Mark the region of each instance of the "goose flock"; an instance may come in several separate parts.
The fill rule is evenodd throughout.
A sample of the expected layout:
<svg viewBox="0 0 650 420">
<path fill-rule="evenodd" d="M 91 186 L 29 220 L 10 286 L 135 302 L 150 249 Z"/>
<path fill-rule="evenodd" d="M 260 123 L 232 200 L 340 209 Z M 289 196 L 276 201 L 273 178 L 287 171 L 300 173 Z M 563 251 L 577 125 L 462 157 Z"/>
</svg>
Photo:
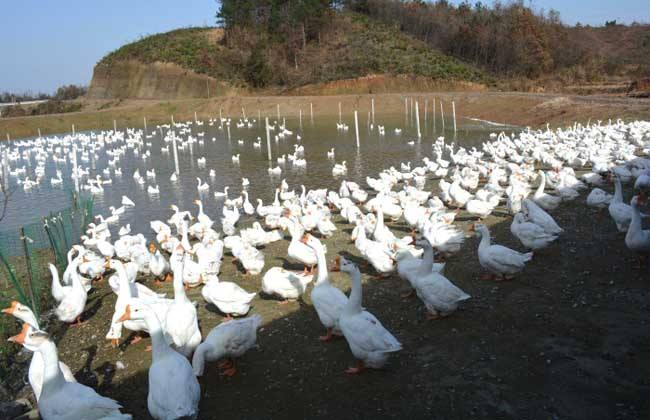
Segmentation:
<svg viewBox="0 0 650 420">
<path fill-rule="evenodd" d="M 357 364 L 344 371 L 351 375 L 382 367 L 404 346 L 364 305 L 360 267 L 338 249 L 328 249 L 323 239 L 343 234 L 340 224 L 353 225 L 349 238 L 375 278 L 398 276 L 413 290 L 408 295 L 418 297 L 429 321 L 452 315 L 470 296 L 445 275 L 445 264 L 454 264 L 454 255 L 467 250 L 466 235 L 455 220 L 461 209 L 472 217 L 471 229 L 480 238 L 476 258 L 485 271 L 484 280 L 505 281 L 522 274 L 536 252 L 550 246 L 562 237 L 564 231 L 551 214 L 566 201 L 603 210 L 607 207 L 614 226 L 625 235 L 625 245 L 641 257 L 650 256 L 650 231 L 642 228 L 650 185 L 650 122 L 618 122 L 576 125 L 565 129 L 525 130 L 513 137 L 495 133 L 478 148 L 467 149 L 438 137 L 419 167 L 406 161 L 365 179 L 367 187 L 346 179 L 347 162 L 335 163 L 335 148 L 326 152 L 339 190 L 301 186 L 298 193 L 284 180 L 280 181 L 271 204 L 258 199 L 251 203 L 244 177 L 241 195 L 233 199 L 227 187 L 211 196 L 223 208 L 218 221 L 205 212 L 203 202 L 211 185 L 197 177 L 198 198 L 188 210 L 173 204 L 168 220 L 151 220 L 146 232 L 131 233 L 135 226 L 118 226 L 126 209 L 139 206 L 125 195 L 118 206 L 89 225 L 80 243 L 69 250 L 67 267 L 62 274 L 50 263 L 55 314 L 60 322 L 82 326 L 87 297 L 99 279 L 106 278 L 116 296 L 113 316 L 104 322 L 107 340 L 117 346 L 126 330 L 136 334 L 131 343 L 141 341 L 144 333 L 151 337 L 147 408 L 155 419 L 198 418 L 201 390 L 197 377 L 204 375 L 206 363 L 218 362 L 224 376 L 237 374 L 236 360 L 255 344 L 263 319 L 250 308 L 258 294 L 283 304 L 308 294 L 325 333 L 318 338 L 324 342 L 343 336 Z M 94 418 L 131 418 L 118 403 L 75 381 L 68 367 L 59 359 L 53 338 L 43 331 L 29 307 L 15 301 L 4 312 L 24 322 L 22 330 L 10 340 L 35 353 L 28 374 L 43 419 Z M 83 162 L 103 148 L 111 158 L 104 174 L 121 171 L 120 160 L 127 152 L 147 162 L 152 144 L 141 130 L 122 131 L 18 141 L 8 148 L 9 173 L 27 190 L 41 183 L 43 175 L 30 181 L 19 161 L 35 157 L 38 175 L 49 158 L 61 163 L 79 152 Z M 482 221 L 496 210 L 512 215 L 510 231 L 527 252 L 521 252 L 493 242 L 488 226 Z M 186 290 L 199 287 L 204 299 L 224 313 L 224 321 L 208 333 L 200 329 L 196 305 L 187 297 Z M 235 260 L 244 273 L 260 278 L 258 290 L 246 290 L 235 282 L 219 278 L 225 258 Z M 263 246 L 285 240 L 284 232 L 288 232 L 285 258 L 304 267 L 300 272 L 280 266 L 268 266 Z M 110 187 L 110 180 L 80 165 L 71 175 L 91 195 Z M 192 137 L 189 123 L 178 123 L 163 138 L 165 155 L 176 135 L 181 150 L 190 142 L 203 142 L 204 134 Z M 281 175 L 285 159 L 298 166 L 307 165 L 302 144 L 294 144 L 294 153 L 278 157 L 278 166 L 268 169 L 271 176 Z M 148 194 L 164 194 L 155 182 L 156 173 L 153 167 L 142 176 L 136 169 L 133 182 L 147 185 Z M 330 282 L 330 272 L 340 270 L 348 275 L 351 286 L 349 296 Z M 272 126 L 276 138 L 289 138 L 294 134 L 278 123 Z M 155 284 L 173 283 L 173 298 L 155 291 Z M 635 195 L 628 204 L 623 198 L 622 184 L 633 185 Z M 223 130 L 231 121 L 224 118 L 207 122 Z M 411 230 L 401 235 L 390 227 L 402 222 Z M 237 127 L 250 127 L 256 121 L 239 120 Z M 614 195 L 601 188 L 614 182 Z M 60 170 L 50 184 L 62 183 Z M 239 154 L 231 156 L 233 164 L 240 162 Z M 335 257 L 329 271 L 327 255 Z M 119 236 L 113 240 L 112 231 L 119 229 Z M 337 130 L 349 129 L 341 122 Z M 437 188 L 426 187 L 432 180 Z"/>
</svg>

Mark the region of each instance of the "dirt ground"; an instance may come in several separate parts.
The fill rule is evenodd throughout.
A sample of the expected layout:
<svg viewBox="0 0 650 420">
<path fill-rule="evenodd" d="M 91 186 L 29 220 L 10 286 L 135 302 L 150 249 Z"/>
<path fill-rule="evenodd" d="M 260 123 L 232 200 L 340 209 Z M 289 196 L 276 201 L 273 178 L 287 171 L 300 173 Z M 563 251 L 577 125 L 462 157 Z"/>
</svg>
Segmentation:
<svg viewBox="0 0 650 420">
<path fill-rule="evenodd" d="M 356 108 L 362 120 L 370 110 L 372 97 L 375 101 L 376 114 L 394 114 L 404 112 L 404 98 L 410 98 L 419 101 L 420 113 L 424 113 L 426 100 L 428 104 L 428 112 L 432 112 L 431 104 L 435 98 L 438 119 L 440 115 L 440 101 L 442 101 L 446 119 L 451 123 L 451 101 L 455 102 L 458 124 L 462 125 L 465 118 L 476 118 L 522 126 L 540 127 L 548 123 L 554 127 L 577 121 L 583 122 L 620 118 L 627 119 L 650 119 L 650 99 L 640 99 L 628 98 L 623 95 L 597 95 L 585 96 L 535 93 L 466 91 L 462 92 L 410 92 L 406 93 L 322 96 L 228 96 L 212 98 L 175 100 L 82 100 L 83 111 L 74 113 L 0 119 L 0 140 L 4 140 L 7 134 L 13 139 L 37 135 L 39 128 L 43 135 L 70 132 L 74 123 L 76 131 L 112 129 L 114 119 L 119 129 L 143 126 L 146 116 L 149 129 L 157 124 L 168 124 L 174 114 L 175 121 L 192 120 L 196 111 L 198 118 L 218 118 L 220 109 L 223 115 L 239 119 L 242 115 L 242 106 L 247 116 L 255 118 L 260 114 L 275 120 L 279 104 L 281 117 L 298 118 L 301 109 L 304 117 L 309 116 L 312 103 L 314 117 L 338 115 L 339 101 L 344 115 L 350 115 Z"/>
<path fill-rule="evenodd" d="M 538 253 L 522 274 L 510 282 L 481 281 L 476 238 L 467 230 L 474 219 L 461 212 L 456 221 L 469 235 L 460 253 L 448 260 L 446 276 L 472 296 L 454 315 L 439 321 L 426 321 L 423 304 L 417 299 L 401 300 L 408 285 L 396 276 L 375 281 L 371 268 L 363 268 L 363 304 L 403 343 L 404 349 L 392 358 L 385 369 L 351 377 L 342 371 L 355 362 L 343 337 L 324 344 L 317 339 L 324 332 L 309 299 L 310 287 L 303 300 L 285 305 L 256 296 L 251 313 L 260 313 L 265 321 L 259 335 L 259 348 L 249 352 L 239 361 L 239 374 L 233 378 L 220 377 L 215 363 L 208 364 L 201 386 L 200 418 L 257 419 L 348 418 L 485 419 L 650 419 L 650 305 L 649 270 L 635 268 L 636 258 L 625 247 L 623 234 L 618 233 L 606 210 L 600 213 L 585 207 L 585 194 L 573 202 L 564 204 L 552 214 L 566 231 L 556 244 Z M 81 382 L 95 387 L 101 394 L 117 399 L 135 419 L 147 419 L 147 372 L 151 355 L 144 350 L 150 338 L 132 346 L 124 342 L 115 350 L 105 338 L 116 297 L 104 282 L 90 294 L 83 326 L 76 328 L 53 327 L 61 356 Z M 330 262 L 337 253 L 361 262 L 349 238 L 351 227 L 336 217 L 338 233 L 326 241 Z M 486 220 L 495 242 L 523 250 L 509 231 L 510 219 L 501 208 Z M 227 254 L 220 279 L 234 281 L 249 291 L 261 290 L 261 276 L 245 277 Z M 188 294 L 197 303 L 203 336 L 223 320 L 216 308 L 206 304 L 197 288 Z M 266 269 L 276 265 L 296 268 L 285 261 L 287 240 L 265 247 Z M 348 291 L 350 281 L 344 273 L 332 273 L 333 283 Z M 409 231 L 403 223 L 390 226 L 397 234 Z M 161 287 L 171 296 L 171 284 Z M 116 367 L 118 361 L 124 364 L 123 370 Z"/>
</svg>

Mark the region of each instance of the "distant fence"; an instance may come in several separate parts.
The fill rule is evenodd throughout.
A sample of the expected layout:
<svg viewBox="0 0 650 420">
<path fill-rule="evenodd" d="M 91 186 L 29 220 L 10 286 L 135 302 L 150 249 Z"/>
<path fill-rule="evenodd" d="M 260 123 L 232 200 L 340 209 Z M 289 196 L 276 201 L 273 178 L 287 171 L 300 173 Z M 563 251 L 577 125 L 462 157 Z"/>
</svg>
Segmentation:
<svg viewBox="0 0 650 420">
<path fill-rule="evenodd" d="M 71 207 L 52 213 L 38 221 L 9 231 L 0 232 L 0 307 L 7 307 L 10 301 L 15 299 L 29 306 L 38 317 L 50 301 L 51 277 L 48 268 L 48 263 L 55 263 L 61 275 L 68 265 L 67 252 L 73 245 L 78 243 L 87 225 L 93 220 L 93 199 L 82 197 L 75 193 L 71 193 Z"/>
</svg>

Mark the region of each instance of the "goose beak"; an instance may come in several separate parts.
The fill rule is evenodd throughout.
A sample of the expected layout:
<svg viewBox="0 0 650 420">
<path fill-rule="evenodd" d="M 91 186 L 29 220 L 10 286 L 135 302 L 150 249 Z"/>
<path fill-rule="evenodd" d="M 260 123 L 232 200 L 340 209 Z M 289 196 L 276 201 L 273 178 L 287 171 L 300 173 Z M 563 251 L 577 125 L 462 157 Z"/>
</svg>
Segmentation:
<svg viewBox="0 0 650 420">
<path fill-rule="evenodd" d="M 109 257 L 106 257 L 106 260 L 104 264 L 104 268 L 109 269 L 111 268 L 110 259 Z"/>
<path fill-rule="evenodd" d="M 24 344 L 27 333 L 29 329 L 29 324 L 25 323 L 22 328 L 21 332 L 18 334 L 14 336 L 8 338 L 8 342 L 13 342 L 17 344 Z"/>
<path fill-rule="evenodd" d="M 11 304 L 11 306 L 2 310 L 2 313 L 9 315 L 13 314 L 16 309 L 19 302 L 17 301 L 12 301 Z"/>
<path fill-rule="evenodd" d="M 476 230 L 476 225 L 474 224 L 473 223 L 470 227 L 469 231 L 471 232 L 475 232 Z"/>
<path fill-rule="evenodd" d="M 309 234 L 304 234 L 300 240 L 300 242 L 305 243 L 303 244 L 307 244 L 309 239 Z"/>
<path fill-rule="evenodd" d="M 333 266 L 330 271 L 335 272 L 339 272 L 340 270 L 340 256 L 336 256 Z"/>
<path fill-rule="evenodd" d="M 131 316 L 130 305 L 127 305 L 124 314 L 116 321 L 119 322 L 123 322 L 131 319 Z"/>
</svg>

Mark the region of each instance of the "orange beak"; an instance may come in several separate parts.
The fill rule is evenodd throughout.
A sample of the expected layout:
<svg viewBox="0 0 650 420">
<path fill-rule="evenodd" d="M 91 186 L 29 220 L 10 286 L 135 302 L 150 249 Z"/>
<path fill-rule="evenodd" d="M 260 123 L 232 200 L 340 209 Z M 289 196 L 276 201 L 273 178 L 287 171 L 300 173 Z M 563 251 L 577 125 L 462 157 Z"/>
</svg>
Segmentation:
<svg viewBox="0 0 650 420">
<path fill-rule="evenodd" d="M 109 257 L 106 257 L 106 262 L 104 264 L 104 268 L 109 269 L 111 268 L 110 259 Z"/>
<path fill-rule="evenodd" d="M 13 342 L 19 344 L 24 344 L 27 333 L 29 329 L 29 324 L 25 323 L 22 328 L 20 333 L 14 336 L 8 338 L 8 341 Z"/>
<path fill-rule="evenodd" d="M 19 302 L 17 301 L 12 301 L 10 307 L 2 310 L 2 312 L 9 315 L 13 314 Z"/>
<path fill-rule="evenodd" d="M 123 322 L 131 319 L 130 305 L 127 305 L 124 314 L 116 321 L 119 322 Z"/>
<path fill-rule="evenodd" d="M 156 245 L 152 242 L 149 247 L 150 252 L 152 252 L 152 253 L 156 251 Z"/>
<path fill-rule="evenodd" d="M 340 256 L 336 256 L 334 262 L 334 264 L 331 270 L 331 271 L 336 272 L 340 271 Z"/>
<path fill-rule="evenodd" d="M 307 244 L 309 238 L 309 234 L 304 234 L 300 240 L 300 242 L 305 243 L 303 244 Z"/>
</svg>

